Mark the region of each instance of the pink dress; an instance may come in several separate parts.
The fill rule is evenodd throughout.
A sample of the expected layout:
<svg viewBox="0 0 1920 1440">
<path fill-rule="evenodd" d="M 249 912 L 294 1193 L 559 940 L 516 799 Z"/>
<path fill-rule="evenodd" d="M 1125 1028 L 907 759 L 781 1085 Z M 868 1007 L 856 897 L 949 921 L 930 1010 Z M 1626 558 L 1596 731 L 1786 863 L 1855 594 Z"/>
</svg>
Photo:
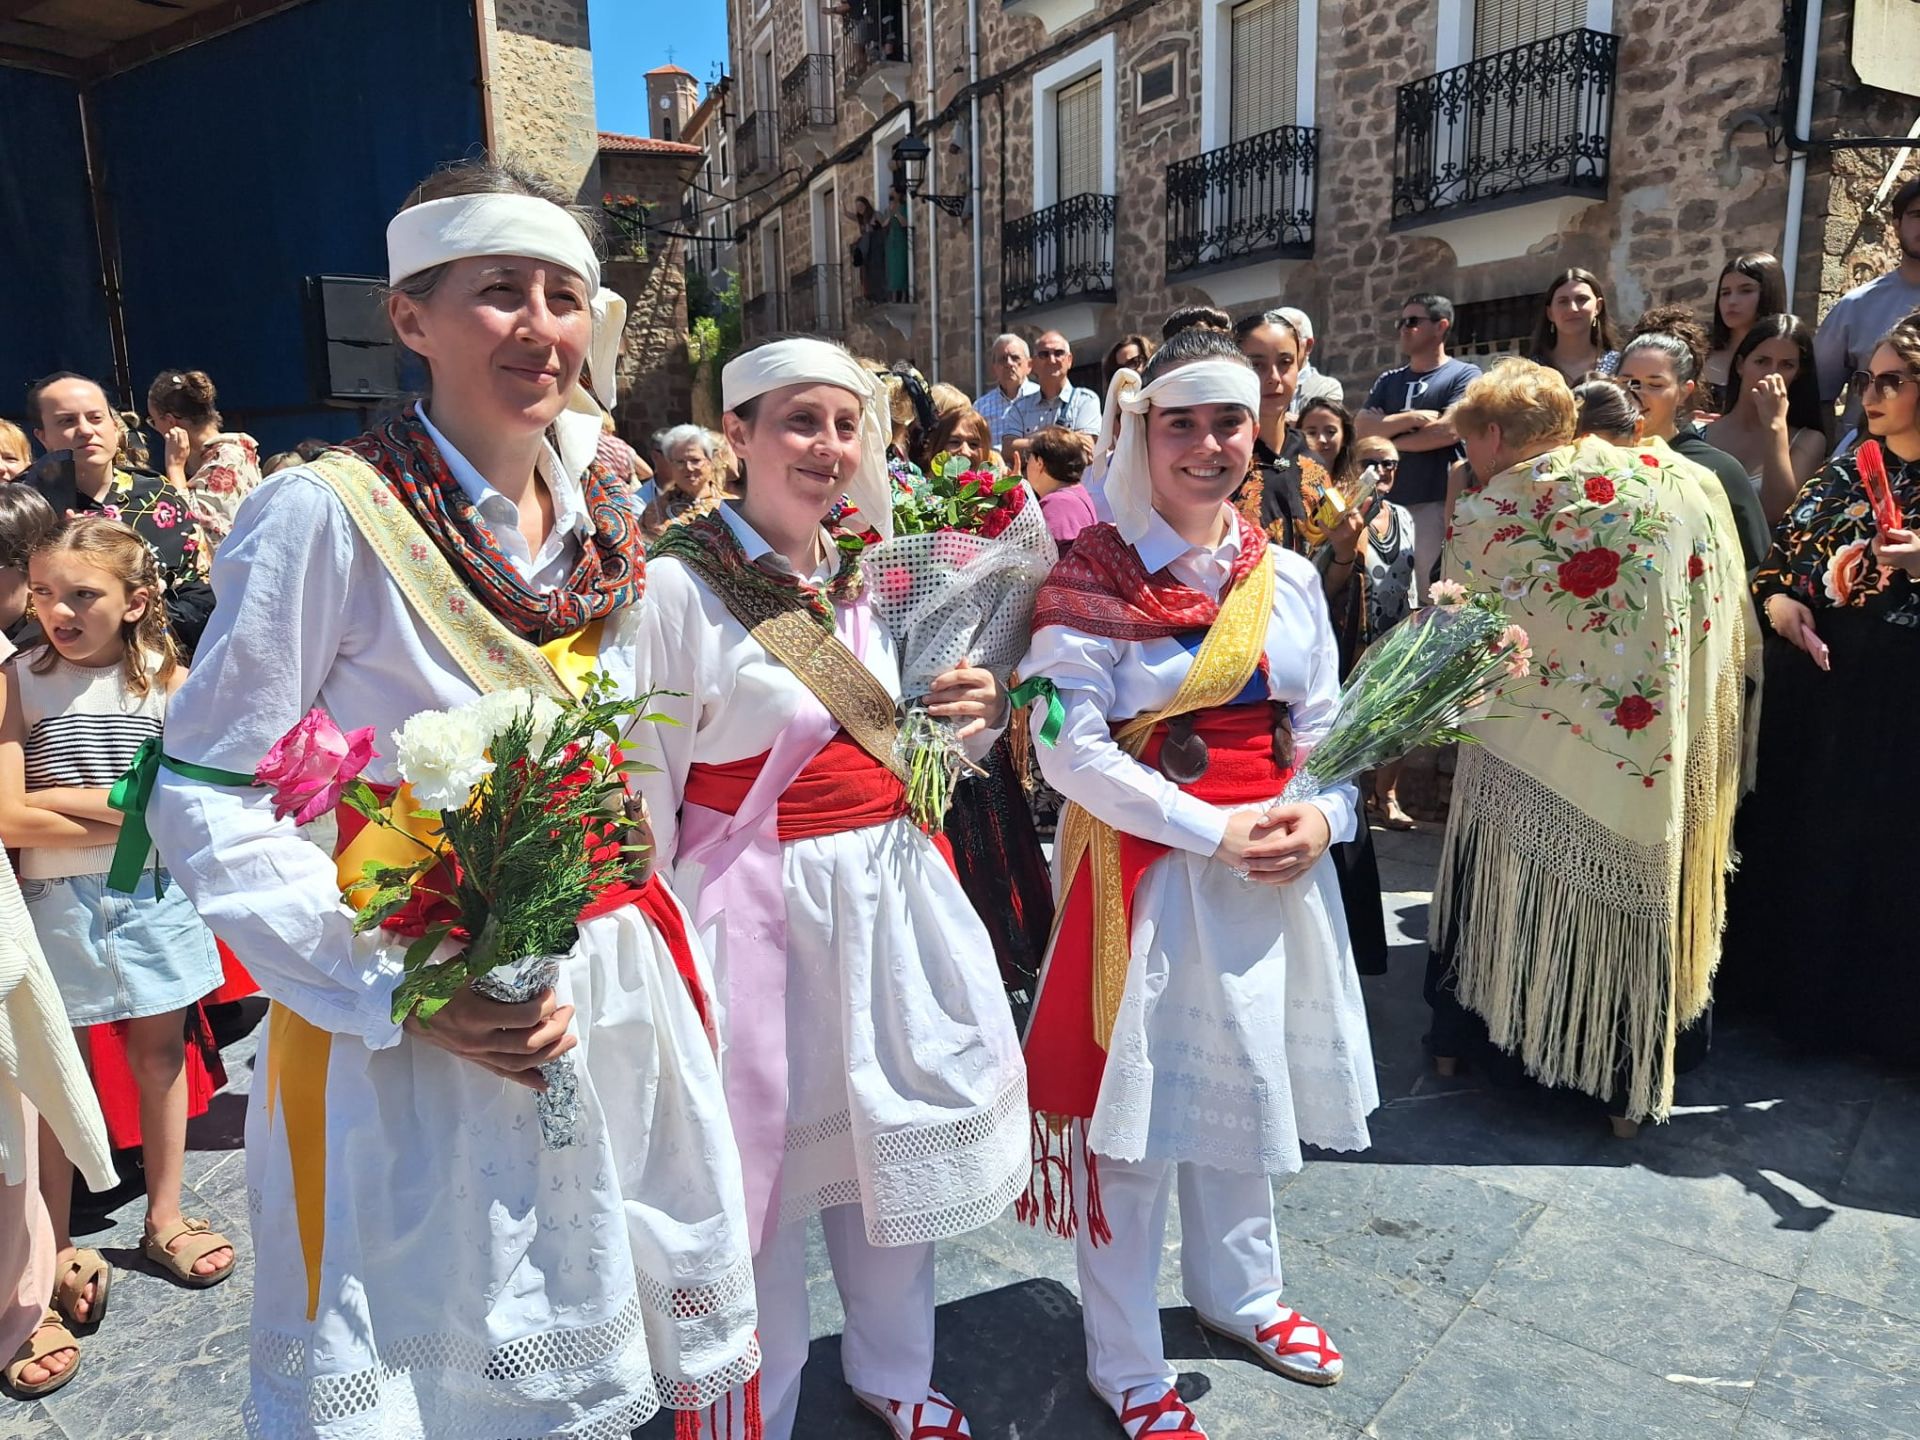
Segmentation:
<svg viewBox="0 0 1920 1440">
<path fill-rule="evenodd" d="M 1082 531 L 1096 522 L 1097 517 L 1092 499 L 1081 483 L 1061 487 L 1040 498 L 1040 504 L 1050 532 L 1057 544 L 1064 550 Z"/>
</svg>

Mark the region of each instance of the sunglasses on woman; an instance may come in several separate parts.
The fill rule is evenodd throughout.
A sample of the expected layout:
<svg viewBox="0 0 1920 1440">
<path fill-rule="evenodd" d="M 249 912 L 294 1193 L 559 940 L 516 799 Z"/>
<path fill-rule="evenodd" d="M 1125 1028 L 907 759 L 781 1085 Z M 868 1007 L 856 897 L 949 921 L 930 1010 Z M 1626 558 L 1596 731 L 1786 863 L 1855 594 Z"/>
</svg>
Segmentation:
<svg viewBox="0 0 1920 1440">
<path fill-rule="evenodd" d="M 1863 399 L 1870 394 L 1882 399 L 1893 398 L 1908 386 L 1920 386 L 1920 377 L 1908 371 L 1893 371 L 1874 373 L 1862 370 L 1854 372 L 1851 378 L 1851 390 Z"/>
</svg>

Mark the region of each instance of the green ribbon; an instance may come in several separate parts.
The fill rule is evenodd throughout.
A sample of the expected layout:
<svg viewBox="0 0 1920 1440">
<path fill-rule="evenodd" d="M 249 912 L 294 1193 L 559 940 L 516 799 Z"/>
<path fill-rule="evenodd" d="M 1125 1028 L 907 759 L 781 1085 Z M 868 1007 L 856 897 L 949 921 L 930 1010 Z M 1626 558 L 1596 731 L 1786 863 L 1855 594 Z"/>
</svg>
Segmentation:
<svg viewBox="0 0 1920 1440">
<path fill-rule="evenodd" d="M 1035 733 L 1040 742 L 1049 747 L 1055 746 L 1064 726 L 1065 712 L 1056 687 L 1050 679 L 1044 676 L 1036 676 L 1026 680 L 1009 691 L 1009 702 L 1016 707 L 1024 707 L 1042 699 L 1046 702 L 1045 714 Z"/>
<path fill-rule="evenodd" d="M 164 754 L 161 740 L 157 736 L 142 743 L 129 770 L 111 787 L 107 804 L 124 816 L 108 876 L 108 888 L 118 893 L 133 894 L 153 847 L 146 817 L 150 797 L 162 767 L 187 778 L 215 785 L 252 787 L 257 783 L 253 775 L 229 771 L 178 760 Z M 156 868 L 156 896 L 160 891 Z"/>
</svg>

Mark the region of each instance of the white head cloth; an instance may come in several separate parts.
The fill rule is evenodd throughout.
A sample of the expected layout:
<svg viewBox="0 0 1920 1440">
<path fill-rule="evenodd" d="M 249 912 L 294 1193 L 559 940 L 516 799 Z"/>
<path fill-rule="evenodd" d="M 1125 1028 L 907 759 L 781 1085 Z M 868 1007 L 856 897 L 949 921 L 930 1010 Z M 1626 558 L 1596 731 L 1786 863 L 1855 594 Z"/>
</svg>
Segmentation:
<svg viewBox="0 0 1920 1440">
<path fill-rule="evenodd" d="M 1164 373 L 1143 387 L 1139 373 L 1126 367 L 1116 373 L 1109 387 L 1094 467 L 1086 482 L 1093 491 L 1101 492 L 1119 533 L 1130 544 L 1137 544 L 1147 531 L 1153 511 L 1146 429 L 1147 411 L 1153 407 L 1183 407 L 1210 404 L 1239 404 L 1257 419 L 1260 395 L 1257 379 L 1249 364 L 1224 358 L 1195 360 Z"/>
<path fill-rule="evenodd" d="M 529 195 L 480 194 L 446 197 L 410 207 L 397 214 L 386 227 L 390 284 L 396 284 L 429 268 L 455 260 L 485 256 L 522 256 L 559 265 L 580 276 L 589 290 L 593 327 L 589 356 L 593 397 L 609 412 L 614 406 L 620 342 L 627 314 L 627 303 L 616 293 L 602 287 L 600 262 L 576 220 L 557 205 Z M 571 408 L 595 408 L 578 387 Z"/>
<path fill-rule="evenodd" d="M 887 468 L 886 451 L 891 431 L 886 384 L 837 345 L 810 338 L 796 338 L 765 344 L 732 359 L 722 370 L 722 408 L 729 411 L 754 398 L 785 387 L 811 383 L 827 383 L 849 390 L 862 405 L 861 450 L 856 472 L 848 478 L 843 491 L 864 524 L 873 528 L 885 539 L 892 538 L 892 484 Z"/>
</svg>

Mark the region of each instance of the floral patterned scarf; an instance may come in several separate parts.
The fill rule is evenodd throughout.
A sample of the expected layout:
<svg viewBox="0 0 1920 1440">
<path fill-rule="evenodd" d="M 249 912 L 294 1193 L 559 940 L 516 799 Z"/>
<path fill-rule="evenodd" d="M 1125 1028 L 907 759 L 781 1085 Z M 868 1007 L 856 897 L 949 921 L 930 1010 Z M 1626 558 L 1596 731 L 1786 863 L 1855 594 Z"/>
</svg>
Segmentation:
<svg viewBox="0 0 1920 1440">
<path fill-rule="evenodd" d="M 1741 554 L 1725 494 L 1667 451 L 1584 440 L 1519 464 L 1459 498 L 1446 553 L 1446 578 L 1497 597 L 1533 640 L 1537 682 L 1507 694 L 1472 730 L 1480 745 L 1464 748 L 1455 785 L 1433 933 L 1459 933 L 1455 954 L 1462 1002 L 1487 1019 L 1497 1045 L 1517 1051 L 1540 1078 L 1610 1096 L 1624 1054 L 1630 1116 L 1664 1115 L 1672 1100 L 1672 1036 L 1704 1007 L 1718 951 L 1733 816 L 1741 779 L 1744 679 L 1751 637 Z"/>
<path fill-rule="evenodd" d="M 1084 632 L 1122 641 L 1141 641 L 1183 634 L 1210 627 L 1219 612 L 1219 602 L 1177 580 L 1166 569 L 1149 575 L 1135 548 L 1127 543 L 1111 523 L 1102 523 L 1081 531 L 1067 555 L 1057 563 L 1038 595 L 1032 625 L 1035 632 L 1049 625 L 1068 625 Z M 1221 599 L 1267 558 L 1267 538 L 1237 510 L 1234 517 L 1241 544 Z"/>
<path fill-rule="evenodd" d="M 637 603 L 644 593 L 644 541 L 631 500 L 602 464 L 593 462 L 579 479 L 593 529 L 567 582 L 549 593 L 539 594 L 515 570 L 412 409 L 341 447 L 378 471 L 490 611 L 523 638 L 539 645 L 569 635 L 625 606 Z"/>
<path fill-rule="evenodd" d="M 862 541 L 840 527 L 828 527 L 841 556 L 839 569 L 824 588 L 806 583 L 788 570 L 751 561 L 731 528 L 719 514 L 710 511 L 671 525 L 652 546 L 649 556 L 676 558 L 700 575 L 722 596 L 744 589 L 770 595 L 800 607 L 829 634 L 834 630 L 833 604 L 857 598 L 864 584 L 860 562 Z"/>
</svg>

